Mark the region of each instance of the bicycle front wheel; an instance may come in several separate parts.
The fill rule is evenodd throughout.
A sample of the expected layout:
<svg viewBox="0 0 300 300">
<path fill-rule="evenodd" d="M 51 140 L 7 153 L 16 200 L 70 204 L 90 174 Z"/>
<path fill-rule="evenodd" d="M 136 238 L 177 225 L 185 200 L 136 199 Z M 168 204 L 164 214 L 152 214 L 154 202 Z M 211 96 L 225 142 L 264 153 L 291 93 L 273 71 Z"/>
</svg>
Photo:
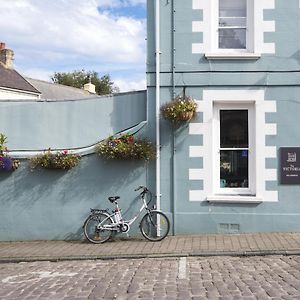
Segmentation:
<svg viewBox="0 0 300 300">
<path fill-rule="evenodd" d="M 141 221 L 140 225 L 140 229 L 143 236 L 147 239 L 151 241 L 160 241 L 166 237 L 168 235 L 170 226 L 169 220 L 165 214 L 159 211 L 150 211 L 146 214 L 145 214 Z"/>
<path fill-rule="evenodd" d="M 93 243 L 98 244 L 106 242 L 111 236 L 113 231 L 110 229 L 112 229 L 111 225 L 112 221 L 109 216 L 103 213 L 98 213 L 94 214 L 91 214 L 86 220 L 83 227 L 84 227 L 84 233 L 87 240 Z M 98 225 L 100 225 L 100 229 L 99 227 Z"/>
</svg>

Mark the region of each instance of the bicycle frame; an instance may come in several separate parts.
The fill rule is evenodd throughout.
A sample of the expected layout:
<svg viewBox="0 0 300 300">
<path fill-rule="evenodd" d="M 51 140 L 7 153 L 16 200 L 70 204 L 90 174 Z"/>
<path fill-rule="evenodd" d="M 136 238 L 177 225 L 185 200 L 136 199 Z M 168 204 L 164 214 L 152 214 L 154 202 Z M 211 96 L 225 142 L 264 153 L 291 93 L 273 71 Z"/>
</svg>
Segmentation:
<svg viewBox="0 0 300 300">
<path fill-rule="evenodd" d="M 127 220 L 123 220 L 120 208 L 119 207 L 117 202 L 115 203 L 116 205 L 116 210 L 111 214 L 110 215 L 107 211 L 107 218 L 105 218 L 102 222 L 97 225 L 97 229 L 101 230 L 105 228 L 106 230 L 117 231 L 119 230 L 119 226 L 125 224 L 129 226 L 135 222 L 137 218 L 141 215 L 142 211 L 145 209 L 150 212 L 150 208 L 149 208 L 145 199 L 145 194 L 146 196 L 147 192 L 142 192 L 140 195 L 141 200 L 142 198 L 143 203 L 138 212 L 132 219 Z M 111 225 L 106 225 L 102 226 L 101 224 L 107 220 L 107 219 L 111 219 L 112 223 Z M 116 216 L 119 211 L 121 220 L 118 222 Z"/>
</svg>

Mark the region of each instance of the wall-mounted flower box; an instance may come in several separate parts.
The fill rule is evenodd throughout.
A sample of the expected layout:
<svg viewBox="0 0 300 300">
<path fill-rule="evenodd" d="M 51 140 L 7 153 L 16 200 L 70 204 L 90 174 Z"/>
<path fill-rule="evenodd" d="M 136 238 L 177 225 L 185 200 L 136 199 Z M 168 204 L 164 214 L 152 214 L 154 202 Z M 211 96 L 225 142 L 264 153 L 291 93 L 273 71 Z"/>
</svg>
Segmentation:
<svg viewBox="0 0 300 300">
<path fill-rule="evenodd" d="M 0 170 L 5 171 L 12 171 L 16 170 L 19 166 L 20 164 L 19 160 L 12 159 L 12 158 L 6 155 L 0 155 Z"/>
<path fill-rule="evenodd" d="M 184 97 L 178 96 L 169 102 L 165 104 L 161 107 L 161 113 L 163 117 L 167 120 L 171 121 L 172 123 L 176 123 L 185 122 L 190 120 L 195 116 L 197 107 L 197 103 L 190 97 L 182 96 Z"/>
<path fill-rule="evenodd" d="M 69 153 L 67 150 L 55 152 L 51 151 L 51 149 L 49 149 L 43 153 L 30 158 L 29 162 L 29 166 L 31 169 L 35 169 L 39 167 L 47 169 L 57 169 L 66 170 L 70 169 L 74 167 L 78 164 L 80 160 L 80 156 L 73 154 Z"/>
<path fill-rule="evenodd" d="M 4 134 L 1 133 L 0 136 L 0 171 L 12 171 L 16 170 L 19 166 L 20 164 L 19 160 L 16 160 L 7 155 L 8 151 L 8 150 L 6 146 L 7 138 Z"/>
<path fill-rule="evenodd" d="M 151 159 L 155 158 L 155 152 L 156 154 L 155 148 L 151 142 L 144 139 L 135 138 L 133 135 L 126 134 L 119 137 L 110 137 L 104 141 L 96 145 L 96 153 L 101 156 L 107 159 L 112 159 L 135 160 L 143 160 L 147 161 Z"/>
</svg>

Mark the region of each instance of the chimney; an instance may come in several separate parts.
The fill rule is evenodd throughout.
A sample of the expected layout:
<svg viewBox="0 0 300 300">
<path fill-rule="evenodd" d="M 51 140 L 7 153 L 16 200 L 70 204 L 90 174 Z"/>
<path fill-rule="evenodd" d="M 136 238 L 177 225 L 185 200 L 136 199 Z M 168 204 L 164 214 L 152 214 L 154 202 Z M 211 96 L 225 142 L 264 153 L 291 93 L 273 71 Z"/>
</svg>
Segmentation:
<svg viewBox="0 0 300 300">
<path fill-rule="evenodd" d="M 4 67 L 9 69 L 13 69 L 14 51 L 10 49 L 6 49 L 6 47 L 5 43 L 1 42 L 0 43 L 0 61 L 4 66 Z"/>
<path fill-rule="evenodd" d="M 90 82 L 85 84 L 84 85 L 83 90 L 87 91 L 91 94 L 96 94 L 95 87 L 95 85 Z"/>
</svg>

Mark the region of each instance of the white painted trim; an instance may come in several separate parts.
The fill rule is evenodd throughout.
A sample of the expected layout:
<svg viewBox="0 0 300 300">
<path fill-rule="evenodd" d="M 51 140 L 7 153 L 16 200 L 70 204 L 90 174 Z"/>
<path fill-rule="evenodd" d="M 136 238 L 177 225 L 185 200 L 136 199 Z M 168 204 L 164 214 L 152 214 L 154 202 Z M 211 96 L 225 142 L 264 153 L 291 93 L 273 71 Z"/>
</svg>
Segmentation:
<svg viewBox="0 0 300 300">
<path fill-rule="evenodd" d="M 204 171 L 203 173 L 204 169 L 189 169 L 189 180 L 202 180 L 205 176 Z"/>
<path fill-rule="evenodd" d="M 204 155 L 204 150 L 203 146 L 190 146 L 189 149 L 189 157 L 203 157 Z"/>
<path fill-rule="evenodd" d="M 213 185 L 213 181 L 216 176 L 216 168 L 212 159 L 213 153 L 213 149 L 216 149 L 215 142 L 213 138 L 214 127 L 213 116 L 213 107 L 214 103 L 219 103 L 239 105 L 239 104 L 252 104 L 255 112 L 255 146 L 254 153 L 256 161 L 253 167 L 256 173 L 254 189 L 257 198 L 261 198 L 263 202 L 278 202 L 278 191 L 266 191 L 266 181 L 277 181 L 277 169 L 267 169 L 265 164 L 266 158 L 276 158 L 277 154 L 277 150 L 275 146 L 265 146 L 266 135 L 276 135 L 277 131 L 277 124 L 270 123 L 266 123 L 265 117 L 265 113 L 272 113 L 276 112 L 276 101 L 272 100 L 265 100 L 265 93 L 264 89 L 234 90 L 203 90 L 203 98 L 199 103 L 198 112 L 203 112 L 203 123 L 191 123 L 189 126 L 189 132 L 192 136 L 197 134 L 203 136 L 203 146 L 189 146 L 189 157 L 203 158 L 203 169 L 189 169 L 189 175 L 191 180 L 203 180 L 203 190 L 190 190 L 189 195 L 191 201 L 206 201 L 209 195 L 214 195 Z"/>
<path fill-rule="evenodd" d="M 259 203 L 263 202 L 263 199 L 261 197 L 257 197 L 254 195 L 243 196 L 241 195 L 213 195 L 207 197 L 207 201 L 210 202 L 229 203 Z"/>
<path fill-rule="evenodd" d="M 204 131 L 204 127 L 202 123 L 190 123 L 189 126 L 189 134 L 192 135 L 198 135 L 203 134 Z"/>
<path fill-rule="evenodd" d="M 202 43 L 193 43 L 192 46 L 192 53 L 195 54 L 200 54 L 204 52 L 204 47 Z"/>
<path fill-rule="evenodd" d="M 277 135 L 277 124 L 270 123 L 266 123 L 264 127 L 264 131 L 266 135 Z"/>
<path fill-rule="evenodd" d="M 203 12 L 203 21 L 198 21 L 200 22 L 196 25 L 192 25 L 192 28 L 197 30 L 193 32 L 199 32 L 199 31 L 201 27 L 201 32 L 203 32 L 203 39 L 202 43 L 193 43 L 192 46 L 192 53 L 195 54 L 199 54 L 204 53 L 208 51 L 212 51 L 210 50 L 211 44 L 211 28 L 209 25 L 211 21 L 212 17 L 211 14 L 212 10 L 211 9 L 211 5 L 210 1 L 206 0 L 193 0 L 193 6 L 192 6 L 194 10 L 202 10 Z"/>
<path fill-rule="evenodd" d="M 264 180 L 267 181 L 276 181 L 277 179 L 277 170 L 275 169 L 264 169 Z"/>
<path fill-rule="evenodd" d="M 207 196 L 207 195 L 204 190 L 190 190 L 189 193 L 189 201 L 194 202 L 205 201 Z"/>
<path fill-rule="evenodd" d="M 269 20 L 264 20 L 264 10 L 269 9 L 275 9 L 275 0 L 247 0 L 247 26 L 248 30 L 247 35 L 247 48 L 248 52 L 253 54 L 252 56 L 246 53 L 244 49 L 239 50 L 237 49 L 224 49 L 218 49 L 218 0 L 193 0 L 193 4 L 192 8 L 195 10 L 203 10 L 203 21 L 192 21 L 192 32 L 203 32 L 203 39 L 202 43 L 196 43 L 192 44 L 192 54 L 201 54 L 205 53 L 205 56 L 209 59 L 258 59 L 261 55 L 261 53 L 274 54 L 275 52 L 275 43 L 264 43 L 264 34 L 267 32 L 275 32 L 276 28 L 276 24 L 275 21 Z M 220 52 L 220 56 L 215 54 Z M 239 56 L 236 52 L 241 54 Z"/>
<path fill-rule="evenodd" d="M 195 10 L 198 9 L 202 9 L 203 5 L 202 7 L 202 1 L 204 0 L 193 0 L 192 4 L 192 8 Z"/>
<path fill-rule="evenodd" d="M 277 156 L 277 150 L 275 146 L 265 146 L 264 152 L 266 155 L 266 157 L 272 158 L 276 158 Z"/>
<path fill-rule="evenodd" d="M 278 192 L 276 191 L 263 191 L 260 195 L 261 198 L 262 196 L 263 202 L 278 202 Z"/>
<path fill-rule="evenodd" d="M 201 109 L 200 109 L 202 102 L 201 100 L 195 100 L 196 104 L 197 102 L 197 107 L 196 112 L 201 112 Z"/>
<path fill-rule="evenodd" d="M 245 59 L 249 60 L 250 59 L 255 60 L 260 58 L 261 56 L 262 55 L 258 53 L 240 52 L 236 53 L 232 52 L 221 52 L 219 53 L 205 53 L 205 57 L 208 59 Z"/>
<path fill-rule="evenodd" d="M 201 21 L 193 21 L 192 24 L 192 31 L 195 32 L 202 32 L 204 29 L 204 23 Z"/>
</svg>

